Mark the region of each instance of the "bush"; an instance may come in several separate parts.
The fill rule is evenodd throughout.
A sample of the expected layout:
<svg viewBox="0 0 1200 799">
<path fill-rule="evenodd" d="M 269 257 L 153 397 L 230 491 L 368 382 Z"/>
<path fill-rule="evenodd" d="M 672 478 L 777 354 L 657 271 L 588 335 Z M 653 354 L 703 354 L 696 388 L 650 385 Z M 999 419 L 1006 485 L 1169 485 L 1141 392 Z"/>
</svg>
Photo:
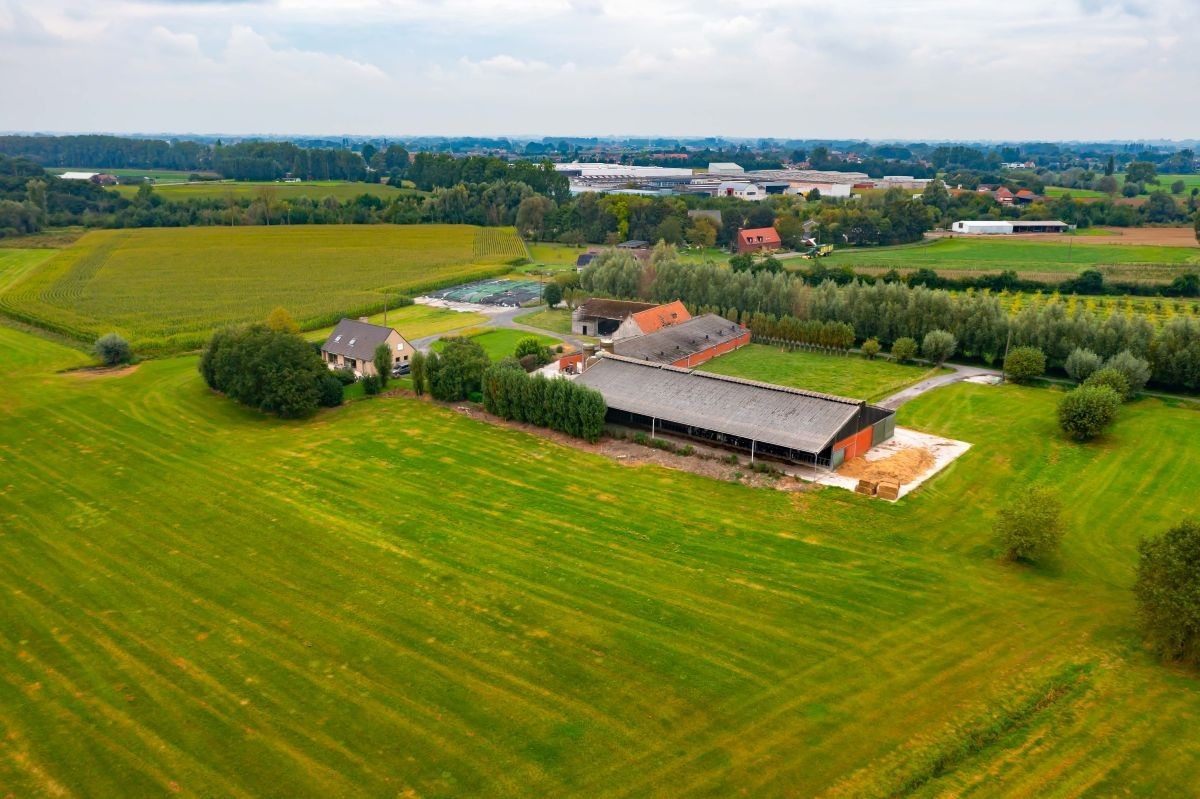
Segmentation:
<svg viewBox="0 0 1200 799">
<path fill-rule="evenodd" d="M 539 368 L 540 364 L 537 356 L 533 354 L 526 354 L 518 359 L 519 366 L 526 372 L 532 372 Z"/>
<path fill-rule="evenodd" d="M 940 367 L 955 353 L 958 345 L 957 339 L 949 332 L 939 329 L 927 333 L 922 343 L 922 352 L 925 358 Z"/>
<path fill-rule="evenodd" d="M 528 336 L 519 340 L 514 352 L 515 357 L 524 364 L 526 356 L 533 356 L 535 360 L 535 368 L 548 364 L 554 358 L 554 353 L 549 347 L 543 346 L 537 336 Z"/>
<path fill-rule="evenodd" d="M 352 384 L 356 382 L 357 378 L 353 370 L 346 367 L 330 370 L 330 375 L 334 377 L 343 386 Z"/>
<path fill-rule="evenodd" d="M 1192 519 L 1181 523 L 1158 538 L 1144 539 L 1139 544 L 1139 559 L 1134 591 L 1143 628 L 1156 651 L 1163 657 L 1192 664 L 1200 663 L 1200 567 L 1200 525 Z"/>
<path fill-rule="evenodd" d="M 1076 348 L 1070 354 L 1065 361 L 1064 368 L 1069 377 L 1078 383 L 1082 383 L 1093 373 L 1101 368 L 1102 360 L 1099 355 L 1088 349 Z"/>
<path fill-rule="evenodd" d="M 1046 369 L 1046 357 L 1042 350 L 1036 347 L 1026 346 L 1016 348 L 1010 351 L 1004 361 L 1004 370 L 1006 375 L 1013 383 L 1025 383 L 1044 374 Z"/>
<path fill-rule="evenodd" d="M 1086 386 L 1102 386 L 1111 389 L 1124 400 L 1129 393 L 1129 384 L 1123 373 L 1115 369 L 1103 368 L 1094 372 L 1082 383 Z"/>
<path fill-rule="evenodd" d="M 873 360 L 878 355 L 881 350 L 880 344 L 875 338 L 864 341 L 861 347 L 862 354 L 869 360 Z"/>
<path fill-rule="evenodd" d="M 410 362 L 410 375 L 413 383 L 414 391 L 417 395 L 423 395 L 426 390 L 426 354 L 417 350 L 412 356 Z"/>
<path fill-rule="evenodd" d="M 471 392 L 480 391 L 482 375 L 491 363 L 480 343 L 468 338 L 452 337 L 443 340 L 444 345 L 441 353 L 434 353 L 428 356 L 424 365 L 431 395 L 436 399 L 444 401 L 458 401 L 467 398 Z"/>
<path fill-rule="evenodd" d="M 1124 350 L 1105 361 L 1104 368 L 1118 370 L 1126 378 L 1128 385 L 1124 398 L 1128 400 L 1137 395 L 1147 384 L 1151 375 L 1151 370 L 1148 361 L 1137 357 L 1127 350 Z"/>
<path fill-rule="evenodd" d="M 916 356 L 918 349 L 917 343 L 913 338 L 907 337 L 896 338 L 892 345 L 891 352 L 892 357 L 899 363 L 906 363 L 912 360 Z"/>
<path fill-rule="evenodd" d="M 550 308 L 557 306 L 563 300 L 562 288 L 556 281 L 546 284 L 543 290 L 543 299 Z"/>
<path fill-rule="evenodd" d="M 1023 491 L 1009 504 L 1000 510 L 993 528 L 1002 541 L 1006 558 L 1013 560 L 1031 561 L 1048 554 L 1057 548 L 1064 533 L 1062 521 L 1062 502 L 1055 492 L 1045 486 L 1033 486 Z"/>
<path fill-rule="evenodd" d="M 344 391 L 343 384 L 336 374 L 328 372 L 322 376 L 318 383 L 318 404 L 322 407 L 336 407 L 342 405 L 344 401 Z"/>
<path fill-rule="evenodd" d="M 268 316 L 266 320 L 266 324 L 268 328 L 274 331 L 288 332 L 293 333 L 299 332 L 299 326 L 287 310 L 281 307 L 276 307 Z"/>
<path fill-rule="evenodd" d="M 482 404 L 483 400 L 482 392 L 478 391 L 473 391 L 468 394 L 467 399 L 469 402 Z"/>
<path fill-rule="evenodd" d="M 390 377 L 393 366 L 393 355 L 390 346 L 386 343 L 381 343 L 376 348 L 373 355 L 373 362 L 381 388 L 386 388 Z"/>
<path fill-rule="evenodd" d="M 382 384 L 378 375 L 366 375 L 362 380 L 364 394 L 368 396 L 373 396 L 379 394 L 382 388 Z"/>
<path fill-rule="evenodd" d="M 482 401 L 486 410 L 504 419 L 511 419 L 553 429 L 593 442 L 602 435 L 607 408 L 600 392 L 564 379 L 548 379 L 541 375 L 530 376 L 519 370 L 495 364 L 485 371 L 482 381 Z"/>
<path fill-rule="evenodd" d="M 314 414 L 323 394 L 323 383 L 329 372 L 318 355 L 300 335 L 283 331 L 270 330 L 263 324 L 241 327 L 230 327 L 213 334 L 201 355 L 199 369 L 207 384 L 238 402 L 287 418 L 301 418 Z"/>
<path fill-rule="evenodd" d="M 1093 385 L 1080 387 L 1068 393 L 1060 403 L 1058 411 L 1059 420 L 1061 428 L 1074 438 L 1081 441 L 1088 440 L 1103 432 L 1114 420 L 1121 403 L 1120 397 L 1113 389 L 1106 386 Z"/>
<path fill-rule="evenodd" d="M 127 363 L 132 359 L 132 352 L 129 343 L 122 337 L 115 333 L 108 333 L 96 340 L 93 347 L 93 352 L 105 366 L 112 366 Z"/>
</svg>

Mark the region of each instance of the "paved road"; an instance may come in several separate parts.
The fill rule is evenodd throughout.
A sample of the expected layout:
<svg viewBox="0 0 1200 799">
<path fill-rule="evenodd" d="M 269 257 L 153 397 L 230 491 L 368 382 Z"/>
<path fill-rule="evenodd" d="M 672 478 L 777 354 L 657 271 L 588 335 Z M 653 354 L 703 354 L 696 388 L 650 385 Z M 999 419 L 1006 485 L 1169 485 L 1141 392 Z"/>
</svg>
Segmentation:
<svg viewBox="0 0 1200 799">
<path fill-rule="evenodd" d="M 987 368 L 947 363 L 946 367 L 954 370 L 952 373 L 933 377 L 922 381 L 898 392 L 878 403 L 882 408 L 895 409 L 907 402 L 931 390 L 961 381 L 969 377 L 985 375 L 1002 376 L 1002 371 Z"/>
</svg>

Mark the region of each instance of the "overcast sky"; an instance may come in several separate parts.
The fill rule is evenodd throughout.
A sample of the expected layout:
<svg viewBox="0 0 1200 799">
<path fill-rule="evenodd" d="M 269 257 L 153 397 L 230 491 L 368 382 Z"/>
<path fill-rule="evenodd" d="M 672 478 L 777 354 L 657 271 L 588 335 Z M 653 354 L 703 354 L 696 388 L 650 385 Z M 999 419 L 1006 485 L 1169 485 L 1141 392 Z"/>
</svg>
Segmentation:
<svg viewBox="0 0 1200 799">
<path fill-rule="evenodd" d="M 946 139 L 1200 138 L 1200 0 L 522 0 L 140 0 L 0 0 L 0 130 L 211 133 L 541 135 L 631 134 Z"/>
</svg>

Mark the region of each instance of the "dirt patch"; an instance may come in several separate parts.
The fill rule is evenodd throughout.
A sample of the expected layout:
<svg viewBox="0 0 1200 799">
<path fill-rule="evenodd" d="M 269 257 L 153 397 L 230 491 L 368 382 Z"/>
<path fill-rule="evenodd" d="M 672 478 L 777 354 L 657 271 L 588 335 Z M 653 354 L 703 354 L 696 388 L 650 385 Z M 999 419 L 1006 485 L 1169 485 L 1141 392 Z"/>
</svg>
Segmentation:
<svg viewBox="0 0 1200 799">
<path fill-rule="evenodd" d="M 911 482 L 934 466 L 936 461 L 934 455 L 924 448 L 909 448 L 877 460 L 868 460 L 861 455 L 847 462 L 837 470 L 839 475 L 874 482 L 886 480 L 903 484 Z"/>
<path fill-rule="evenodd" d="M 787 474 L 758 472 L 751 469 L 747 458 L 739 456 L 736 463 L 729 459 L 730 453 L 701 446 L 693 446 L 696 451 L 689 456 L 647 446 L 625 439 L 606 437 L 594 444 L 545 428 L 500 418 L 486 412 L 481 407 L 460 403 L 446 404 L 436 402 L 425 396 L 421 397 L 402 389 L 388 392 L 389 396 L 419 399 L 441 405 L 473 419 L 497 426 L 518 430 L 565 446 L 611 458 L 621 464 L 632 467 L 651 465 L 683 471 L 718 480 L 741 483 L 755 488 L 769 488 L 790 492 L 812 490 L 816 486 L 797 477 Z M 677 446 L 684 446 L 686 442 L 678 441 Z"/>
<path fill-rule="evenodd" d="M 111 378 L 122 377 L 136 372 L 139 368 L 141 364 L 133 364 L 116 367 L 92 367 L 73 370 L 65 373 L 70 376 L 82 380 L 89 380 L 103 378 Z"/>
</svg>

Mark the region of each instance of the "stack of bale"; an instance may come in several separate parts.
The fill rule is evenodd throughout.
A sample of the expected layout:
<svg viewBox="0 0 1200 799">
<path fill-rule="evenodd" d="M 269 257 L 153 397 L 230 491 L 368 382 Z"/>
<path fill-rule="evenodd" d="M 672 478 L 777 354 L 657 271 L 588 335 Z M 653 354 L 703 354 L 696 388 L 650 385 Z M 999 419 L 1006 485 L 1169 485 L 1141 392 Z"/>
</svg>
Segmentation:
<svg viewBox="0 0 1200 799">
<path fill-rule="evenodd" d="M 876 495 L 880 498 L 888 500 L 897 500 L 899 497 L 900 483 L 896 481 L 885 480 L 878 483 Z"/>
<path fill-rule="evenodd" d="M 861 494 L 868 496 L 876 496 L 877 484 L 873 481 L 864 479 L 860 479 L 855 488 L 855 492 Z"/>
</svg>

